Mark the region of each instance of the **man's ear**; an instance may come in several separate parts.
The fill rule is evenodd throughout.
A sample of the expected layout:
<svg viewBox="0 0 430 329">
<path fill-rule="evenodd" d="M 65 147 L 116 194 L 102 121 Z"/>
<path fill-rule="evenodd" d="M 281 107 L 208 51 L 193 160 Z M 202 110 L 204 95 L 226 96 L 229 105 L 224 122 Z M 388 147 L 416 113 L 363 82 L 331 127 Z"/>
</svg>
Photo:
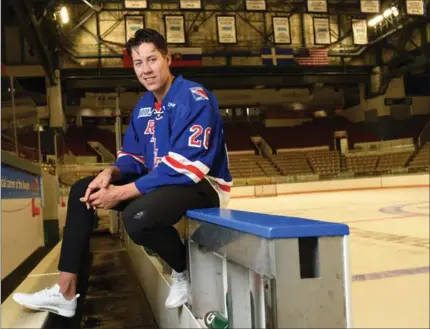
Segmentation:
<svg viewBox="0 0 430 329">
<path fill-rule="evenodd" d="M 172 57 L 170 53 L 167 53 L 166 58 L 168 65 L 169 66 L 170 66 L 172 61 Z"/>
</svg>

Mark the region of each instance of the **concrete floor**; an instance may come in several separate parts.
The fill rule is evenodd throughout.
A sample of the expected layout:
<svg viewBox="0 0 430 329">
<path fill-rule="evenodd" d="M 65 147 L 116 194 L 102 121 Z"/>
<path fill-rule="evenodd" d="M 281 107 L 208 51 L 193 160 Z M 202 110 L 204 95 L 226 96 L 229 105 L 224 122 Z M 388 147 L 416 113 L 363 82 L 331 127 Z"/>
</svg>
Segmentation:
<svg viewBox="0 0 430 329">
<path fill-rule="evenodd" d="M 87 328 L 114 329 L 119 328 L 148 329 L 157 327 L 143 292 L 141 289 L 131 265 L 128 254 L 120 245 L 119 239 L 115 238 L 108 234 L 96 234 L 91 238 L 92 264 L 90 271 L 85 299 L 82 309 L 81 328 Z"/>
<path fill-rule="evenodd" d="M 354 328 L 429 328 L 429 188 L 401 188 L 397 189 L 337 192 L 292 195 L 267 198 L 235 199 L 230 200 L 229 208 L 254 212 L 268 213 L 345 223 L 349 225 L 351 233 L 350 241 L 352 284 L 352 302 L 353 324 Z"/>
</svg>

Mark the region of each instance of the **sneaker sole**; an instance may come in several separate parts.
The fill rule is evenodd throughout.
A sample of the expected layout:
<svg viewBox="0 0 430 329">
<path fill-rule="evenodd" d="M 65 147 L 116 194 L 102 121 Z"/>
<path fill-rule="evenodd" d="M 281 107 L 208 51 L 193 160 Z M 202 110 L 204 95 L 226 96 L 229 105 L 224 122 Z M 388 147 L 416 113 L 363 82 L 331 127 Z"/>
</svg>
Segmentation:
<svg viewBox="0 0 430 329">
<path fill-rule="evenodd" d="M 42 311 L 46 311 L 60 315 L 66 317 L 70 318 L 74 316 L 76 312 L 61 309 L 57 307 L 43 306 L 39 306 L 28 304 L 22 303 L 15 300 L 18 304 L 24 307 L 26 307 L 33 310 Z"/>
</svg>

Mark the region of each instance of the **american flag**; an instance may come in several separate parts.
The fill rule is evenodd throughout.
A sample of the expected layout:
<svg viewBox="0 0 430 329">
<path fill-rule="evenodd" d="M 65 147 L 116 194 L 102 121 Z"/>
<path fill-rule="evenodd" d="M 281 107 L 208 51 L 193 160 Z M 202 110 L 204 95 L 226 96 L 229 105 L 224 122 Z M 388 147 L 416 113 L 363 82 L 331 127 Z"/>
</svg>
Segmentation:
<svg viewBox="0 0 430 329">
<path fill-rule="evenodd" d="M 297 56 L 294 58 L 299 65 L 304 66 L 316 66 L 329 65 L 328 50 L 324 48 L 309 48 L 309 56 L 305 57 L 297 57 Z"/>
</svg>

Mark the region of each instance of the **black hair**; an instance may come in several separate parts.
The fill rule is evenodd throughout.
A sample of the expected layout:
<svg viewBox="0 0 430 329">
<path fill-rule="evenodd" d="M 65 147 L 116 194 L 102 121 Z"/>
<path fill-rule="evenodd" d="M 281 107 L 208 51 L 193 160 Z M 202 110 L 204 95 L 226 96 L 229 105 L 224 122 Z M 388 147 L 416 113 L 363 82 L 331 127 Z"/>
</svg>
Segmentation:
<svg viewBox="0 0 430 329">
<path fill-rule="evenodd" d="M 136 48 L 143 43 L 153 43 L 155 47 L 161 54 L 165 55 L 168 53 L 167 44 L 165 39 L 159 32 L 149 28 L 144 28 L 136 31 L 134 36 L 129 39 L 126 44 L 126 48 L 129 55 L 131 56 L 132 49 Z"/>
</svg>

